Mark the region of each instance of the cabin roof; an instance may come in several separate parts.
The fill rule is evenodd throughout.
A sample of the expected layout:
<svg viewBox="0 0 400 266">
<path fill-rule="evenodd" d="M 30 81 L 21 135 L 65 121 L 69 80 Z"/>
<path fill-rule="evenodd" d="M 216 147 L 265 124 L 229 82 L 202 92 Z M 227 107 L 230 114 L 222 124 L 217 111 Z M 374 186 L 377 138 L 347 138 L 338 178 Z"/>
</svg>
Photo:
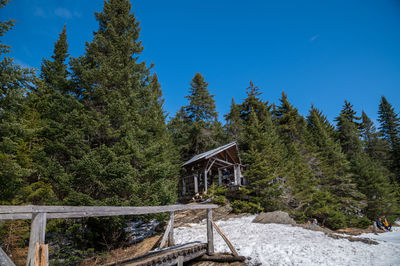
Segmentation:
<svg viewBox="0 0 400 266">
<path fill-rule="evenodd" d="M 238 153 L 237 142 L 235 141 L 219 147 L 209 151 L 196 155 L 182 165 L 182 167 L 190 165 L 194 163 L 202 160 L 206 160 L 214 156 L 215 156 L 224 151 L 230 149 L 235 151 L 235 157 L 237 157 L 237 163 L 241 164 L 240 163 L 240 159 L 238 155 Z"/>
</svg>

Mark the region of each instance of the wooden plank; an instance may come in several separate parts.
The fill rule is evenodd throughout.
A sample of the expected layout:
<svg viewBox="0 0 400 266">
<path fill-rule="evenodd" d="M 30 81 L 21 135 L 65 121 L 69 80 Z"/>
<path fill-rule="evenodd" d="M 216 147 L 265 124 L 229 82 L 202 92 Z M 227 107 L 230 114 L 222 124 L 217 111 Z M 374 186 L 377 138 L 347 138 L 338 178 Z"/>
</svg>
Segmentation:
<svg viewBox="0 0 400 266">
<path fill-rule="evenodd" d="M 168 246 L 171 247 L 175 245 L 174 240 L 174 235 L 173 237 L 174 229 L 174 212 L 171 212 L 170 215 L 171 226 L 170 231 L 168 235 Z"/>
<path fill-rule="evenodd" d="M 41 255 L 40 266 L 47 266 L 49 265 L 48 256 L 48 245 L 46 244 L 42 244 L 41 247 Z"/>
<path fill-rule="evenodd" d="M 221 236 L 224 240 L 230 249 L 232 251 L 233 255 L 238 257 L 239 255 L 238 253 L 226 236 L 223 233 L 215 223 L 216 222 L 212 221 L 212 224 L 216 230 Z"/>
<path fill-rule="evenodd" d="M 32 219 L 32 213 L 19 213 L 15 214 L 11 213 L 3 213 L 5 214 L 0 213 L 0 220 L 13 220 L 28 219 Z"/>
<path fill-rule="evenodd" d="M 5 252 L 4 252 L 2 248 L 0 246 L 0 265 L 5 266 L 15 266 L 15 265 Z"/>
<path fill-rule="evenodd" d="M 0 206 L 0 219 L 5 216 L 8 220 L 13 217 L 9 214 L 23 214 L 29 219 L 28 213 L 48 213 L 49 215 L 52 213 L 102 213 L 106 212 L 113 213 L 119 213 L 122 215 L 137 215 L 153 213 L 170 212 L 172 211 L 187 210 L 216 208 L 219 206 L 212 204 L 206 204 L 202 205 L 198 204 L 194 205 L 185 205 L 154 206 L 127 207 L 105 206 L 46 206 L 28 205 L 22 206 L 20 205 L 16 206 L 4 205 Z"/>
<path fill-rule="evenodd" d="M 177 266 L 183 266 L 184 261 L 184 257 L 182 256 L 178 256 Z"/>
<path fill-rule="evenodd" d="M 28 256 L 27 263 L 28 266 L 34 266 L 36 262 L 35 257 L 37 244 L 44 244 L 45 240 L 46 222 L 46 213 L 37 213 L 33 215 L 32 219 L 30 235 L 29 244 Z"/>
<path fill-rule="evenodd" d="M 214 159 L 210 165 L 207 169 L 207 172 L 209 172 L 211 168 L 214 164 L 216 160 Z"/>
<path fill-rule="evenodd" d="M 214 253 L 214 248 L 213 233 L 213 229 L 212 222 L 213 224 L 212 217 L 212 209 L 208 209 L 207 212 L 207 254 L 209 255 L 213 255 Z"/>
<path fill-rule="evenodd" d="M 214 160 L 223 164 L 224 166 L 225 164 L 225 167 L 229 166 L 233 166 L 234 164 L 224 160 L 222 160 L 218 158 L 213 157 Z"/>
<path fill-rule="evenodd" d="M 126 265 L 171 265 L 178 264 L 178 260 L 179 256 L 183 256 L 183 261 L 186 262 L 196 258 L 202 256 L 206 253 L 207 244 L 203 243 L 199 243 L 193 242 L 170 248 L 165 249 L 158 251 L 154 251 L 141 256 L 121 261 L 118 261 L 107 265 L 107 266 Z"/>
<path fill-rule="evenodd" d="M 186 185 L 184 177 L 182 180 L 182 195 L 185 196 L 186 194 Z"/>
<path fill-rule="evenodd" d="M 166 230 L 163 236 L 160 244 L 159 249 L 162 249 L 164 247 L 170 232 L 171 228 L 173 225 L 173 219 L 174 219 L 173 215 L 171 215 Z"/>
<path fill-rule="evenodd" d="M 236 161 L 231 154 L 228 148 L 226 151 L 228 156 L 232 161 L 234 164 L 237 163 Z"/>
<path fill-rule="evenodd" d="M 207 193 L 208 184 L 207 173 L 207 169 L 205 169 L 204 172 L 204 192 Z"/>
<path fill-rule="evenodd" d="M 234 185 L 239 185 L 239 177 L 238 166 L 236 163 L 234 166 Z"/>
</svg>

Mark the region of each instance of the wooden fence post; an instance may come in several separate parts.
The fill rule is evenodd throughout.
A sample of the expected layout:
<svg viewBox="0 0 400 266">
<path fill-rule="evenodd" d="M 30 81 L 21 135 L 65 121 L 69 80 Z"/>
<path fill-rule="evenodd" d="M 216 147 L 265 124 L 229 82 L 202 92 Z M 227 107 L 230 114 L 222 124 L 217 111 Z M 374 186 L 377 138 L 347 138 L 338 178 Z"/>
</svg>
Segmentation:
<svg viewBox="0 0 400 266">
<path fill-rule="evenodd" d="M 33 266 L 38 265 L 39 262 L 35 262 L 36 245 L 39 244 L 44 244 L 45 242 L 46 220 L 46 213 L 35 213 L 32 217 L 30 236 L 29 243 L 28 257 L 26 266 Z M 48 256 L 44 259 L 48 262 Z"/>
<path fill-rule="evenodd" d="M 210 256 L 214 254 L 214 250 L 213 235 L 212 215 L 212 209 L 207 209 L 207 255 L 211 255 Z"/>
<path fill-rule="evenodd" d="M 174 238 L 173 234 L 174 228 L 174 212 L 170 212 L 170 216 L 171 226 L 170 231 L 168 235 L 168 246 L 170 246 L 170 247 L 175 245 L 174 242 Z"/>
</svg>

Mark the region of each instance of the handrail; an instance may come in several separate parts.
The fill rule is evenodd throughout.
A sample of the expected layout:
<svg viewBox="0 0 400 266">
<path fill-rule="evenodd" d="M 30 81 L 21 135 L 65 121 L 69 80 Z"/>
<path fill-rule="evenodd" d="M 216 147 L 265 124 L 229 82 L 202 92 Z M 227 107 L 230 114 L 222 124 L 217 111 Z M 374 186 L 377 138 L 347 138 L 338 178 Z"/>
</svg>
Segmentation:
<svg viewBox="0 0 400 266">
<path fill-rule="evenodd" d="M 218 205 L 212 204 L 191 204 L 189 205 L 148 206 L 132 207 L 100 206 L 49 206 L 27 205 L 20 205 L 16 206 L 8 205 L 0 205 L 0 220 L 32 219 L 29 245 L 27 265 L 37 265 L 39 259 L 43 263 L 48 265 L 48 256 L 47 245 L 44 245 L 45 241 L 46 219 L 63 218 L 75 218 L 109 216 L 150 214 L 155 213 L 170 212 L 169 230 L 165 234 L 168 238 L 170 243 L 173 243 L 173 233 L 174 211 L 186 210 L 207 209 L 207 236 L 208 254 L 212 255 L 214 252 L 212 228 L 211 224 L 212 220 L 212 209 L 218 208 Z M 41 252 L 42 256 L 39 258 L 37 255 Z M 7 256 L 2 253 L 0 253 L 1 257 Z M 163 246 L 166 240 L 164 240 Z"/>
<path fill-rule="evenodd" d="M 89 213 L 100 213 L 115 214 L 120 213 L 120 215 L 135 215 L 155 213 L 188 210 L 211 209 L 218 208 L 218 205 L 212 204 L 201 204 L 185 205 L 152 206 L 128 207 L 102 206 L 50 206 L 28 205 L 20 205 L 16 206 L 10 205 L 0 205 L 0 220 L 3 213 L 4 214 L 31 213 L 41 213 L 45 212 L 49 214 L 52 213 L 83 213 L 81 214 Z"/>
</svg>

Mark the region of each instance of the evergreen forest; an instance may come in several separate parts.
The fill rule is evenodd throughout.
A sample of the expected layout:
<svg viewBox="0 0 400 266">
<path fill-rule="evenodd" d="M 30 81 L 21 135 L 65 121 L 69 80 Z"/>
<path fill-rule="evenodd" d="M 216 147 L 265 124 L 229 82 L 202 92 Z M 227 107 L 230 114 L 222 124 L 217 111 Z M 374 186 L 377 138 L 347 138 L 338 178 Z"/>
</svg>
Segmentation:
<svg viewBox="0 0 400 266">
<path fill-rule="evenodd" d="M 245 88 L 246 98 L 239 102 L 232 100 L 229 113 L 225 114 L 223 123 L 218 118 L 214 96 L 210 93 L 206 77 L 194 72 L 192 80 L 188 80 L 187 105 L 176 108 L 179 112 L 168 116 L 163 108 L 164 101 L 161 86 L 152 65 L 142 61 L 140 55 L 144 48 L 140 40 L 140 26 L 128 0 L 106 0 L 102 11 L 94 14 L 99 26 L 94 32 L 92 41 L 86 42 L 84 53 L 78 57 L 70 57 L 68 49 L 68 25 L 61 29 L 51 57 L 43 59 L 39 70 L 22 67 L 6 54 L 12 48 L 0 41 L 0 205 L 25 205 L 143 206 L 174 204 L 178 199 L 178 180 L 183 171 L 180 166 L 194 155 L 237 140 L 249 185 L 240 192 L 246 195 L 245 200 L 229 200 L 222 188 L 212 188 L 208 196 L 221 205 L 230 202 L 234 211 L 255 213 L 278 210 L 286 211 L 298 221 L 303 222 L 315 217 L 325 226 L 333 229 L 349 227 L 366 227 L 379 216 L 385 216 L 393 221 L 400 213 L 400 116 L 388 99 L 382 96 L 378 108 L 378 123 L 374 123 L 365 112 L 357 113 L 350 101 L 345 100 L 334 121 L 329 121 L 322 111 L 311 105 L 307 114 L 302 115 L 290 101 L 290 95 L 283 93 L 277 103 L 267 101 L 268 96 L 252 82 Z M 56 221 L 48 227 L 74 235 L 74 242 L 81 247 L 101 249 L 118 246 L 125 234 L 118 234 L 127 222 L 125 217 Z M 14 21 L 0 21 L 0 38 L 14 27 Z M 12 222 L 2 223 L 1 235 L 8 234 Z M 7 0 L 0 0 L 1 8 L 6 8 Z"/>
</svg>

